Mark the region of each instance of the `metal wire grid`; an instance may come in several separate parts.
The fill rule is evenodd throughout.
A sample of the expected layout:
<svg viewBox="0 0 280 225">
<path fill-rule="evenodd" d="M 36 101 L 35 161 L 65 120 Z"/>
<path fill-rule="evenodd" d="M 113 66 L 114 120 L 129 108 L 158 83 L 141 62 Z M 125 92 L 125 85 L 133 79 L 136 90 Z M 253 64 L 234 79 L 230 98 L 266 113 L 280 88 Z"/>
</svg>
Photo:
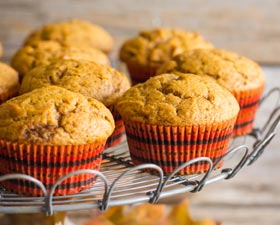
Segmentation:
<svg viewBox="0 0 280 225">
<path fill-rule="evenodd" d="M 131 162 L 126 141 L 125 140 L 117 147 L 105 150 L 103 157 L 102 167 L 100 172 L 92 170 L 84 170 L 72 172 L 58 180 L 48 195 L 45 188 L 41 182 L 29 176 L 21 174 L 12 174 L 0 176 L 0 184 L 3 180 L 12 179 L 25 179 L 36 183 L 42 190 L 45 196 L 41 197 L 26 197 L 7 192 L 4 188 L 0 188 L 0 213 L 35 213 L 42 212 L 51 215 L 55 212 L 97 208 L 104 210 L 111 206 L 131 204 L 146 202 L 155 203 L 160 199 L 182 193 L 191 192 L 198 192 L 206 185 L 225 179 L 229 179 L 233 177 L 243 168 L 254 163 L 260 156 L 275 135 L 277 126 L 280 120 L 280 88 L 274 88 L 267 93 L 261 100 L 261 105 L 269 100 L 273 100 L 276 104 L 263 125 L 257 128 L 249 135 L 237 138 L 233 140 L 227 154 L 213 165 L 212 161 L 208 158 L 204 157 L 194 159 L 185 163 L 177 168 L 173 173 L 168 176 L 164 176 L 161 168 L 153 164 L 145 164 L 138 166 L 134 166 Z M 74 195 L 60 196 L 53 196 L 54 190 L 63 180 L 75 175 L 88 173 L 96 174 L 98 178 L 96 183 L 89 189 Z M 206 161 L 209 165 L 209 169 L 206 173 L 186 176 L 179 176 L 174 174 L 182 168 L 200 161 Z M 215 169 L 221 160 L 225 161 L 224 166 L 219 169 Z M 148 168 L 155 172 L 151 174 L 143 171 Z"/>
</svg>

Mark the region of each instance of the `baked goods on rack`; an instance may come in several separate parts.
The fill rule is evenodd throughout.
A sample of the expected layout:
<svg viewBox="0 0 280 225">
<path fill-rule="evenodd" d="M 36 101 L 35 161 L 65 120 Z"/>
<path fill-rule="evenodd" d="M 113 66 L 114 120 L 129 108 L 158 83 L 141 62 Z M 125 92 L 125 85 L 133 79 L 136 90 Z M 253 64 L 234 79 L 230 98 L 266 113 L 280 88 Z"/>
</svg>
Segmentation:
<svg viewBox="0 0 280 225">
<path fill-rule="evenodd" d="M 18 50 L 12 58 L 11 62 L 11 66 L 19 72 L 20 80 L 32 69 L 38 66 L 42 66 L 47 65 L 60 59 L 72 59 L 93 61 L 102 64 L 107 65 L 111 65 L 108 56 L 104 53 L 96 48 L 67 46 L 63 46 L 59 43 L 55 41 L 38 41 L 25 46 L 24 46 Z"/>
<path fill-rule="evenodd" d="M 59 178 L 73 171 L 84 169 L 94 169 L 99 170 L 102 158 L 102 153 L 107 139 L 112 133 L 114 129 L 114 121 L 111 113 L 102 103 L 92 98 L 55 86 L 49 86 L 47 87 L 39 88 L 33 91 L 9 100 L 0 105 L 0 157 L 1 161 L 0 174 L 6 174 L 17 173 L 26 174 L 38 179 L 43 183 L 48 191 Z M 60 184 L 55 191 L 55 195 L 63 195 L 76 193 L 91 186 L 95 180 L 95 176 L 91 174 L 84 174 L 71 177 Z M 42 195 L 41 189 L 33 183 L 26 180 L 15 180 L 2 182 L 5 188 L 16 193 L 35 196 Z"/>
<path fill-rule="evenodd" d="M 240 106 L 240 111 L 235 125 L 234 132 L 235 135 L 244 135 L 252 131 L 255 116 L 264 87 L 265 79 L 262 70 L 258 64 L 248 58 L 240 56 L 236 53 L 220 49 L 197 49 L 185 52 L 176 56 L 170 61 L 168 62 L 159 69 L 158 74 L 170 72 L 175 73 L 177 72 L 182 73 L 191 73 L 199 75 L 207 75 L 213 78 L 221 85 L 231 91 L 237 100 Z"/>
<path fill-rule="evenodd" d="M 124 132 L 124 128 L 122 119 L 119 114 L 115 109 L 114 105 L 118 98 L 122 96 L 125 91 L 130 88 L 130 82 L 126 75 L 113 68 L 98 64 L 90 61 L 78 60 L 59 60 L 47 66 L 40 66 L 30 71 L 24 78 L 21 86 L 20 93 L 25 93 L 39 87 L 51 85 L 55 85 L 66 88 L 71 91 L 77 92 L 86 96 L 94 98 L 100 101 L 111 110 L 115 119 L 116 128 L 112 136 L 108 140 L 106 147 L 110 147 L 119 143 L 122 139 Z"/>
<path fill-rule="evenodd" d="M 120 50 L 119 57 L 126 65 L 132 80 L 133 84 L 146 81 L 150 77 L 155 75 L 158 68 L 165 62 L 170 60 L 173 56 L 188 50 L 198 48 L 213 48 L 213 45 L 204 39 L 199 33 L 195 32 L 187 31 L 182 29 L 166 28 L 156 28 L 158 29 L 147 30 L 139 32 L 138 36 L 127 40 L 123 44 Z"/>
<path fill-rule="evenodd" d="M 8 65 L 0 62 L 0 104 L 7 100 L 8 99 L 17 95 L 19 90 L 19 87 L 18 74 L 15 70 Z"/>
<path fill-rule="evenodd" d="M 96 48 L 106 53 L 110 53 L 113 48 L 113 39 L 111 35 L 102 27 L 84 20 L 78 19 L 69 20 L 56 23 L 52 23 L 46 24 L 40 28 L 36 30 L 26 38 L 24 45 L 32 45 L 35 41 L 35 43 L 40 40 L 51 40 L 55 41 L 59 43 L 63 46 L 73 46 L 80 47 L 82 46 L 87 47 Z"/>
<path fill-rule="evenodd" d="M 213 79 L 206 76 L 199 76 L 191 74 L 162 74 L 151 78 L 145 82 L 134 86 L 127 91 L 117 102 L 116 107 L 123 118 L 125 126 L 130 155 L 134 164 L 153 163 L 159 165 L 166 174 L 170 174 L 180 165 L 192 159 L 203 156 L 208 157 L 215 162 L 224 155 L 227 150 L 237 115 L 239 111 L 239 106 L 233 95 L 227 90 L 221 86 Z M 184 174 L 201 173 L 207 170 L 209 165 L 203 162 L 182 169 L 179 173 Z"/>
</svg>

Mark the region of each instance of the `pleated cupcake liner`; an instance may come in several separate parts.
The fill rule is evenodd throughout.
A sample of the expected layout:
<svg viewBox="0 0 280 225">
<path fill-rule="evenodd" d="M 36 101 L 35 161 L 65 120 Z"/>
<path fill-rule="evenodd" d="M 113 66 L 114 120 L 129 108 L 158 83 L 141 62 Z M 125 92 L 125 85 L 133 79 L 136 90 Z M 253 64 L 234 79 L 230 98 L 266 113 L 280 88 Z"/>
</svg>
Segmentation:
<svg viewBox="0 0 280 225">
<path fill-rule="evenodd" d="M 151 125 L 143 123 L 129 121 L 125 121 L 127 140 L 132 161 L 136 165 L 147 163 L 153 163 L 161 167 L 165 174 L 169 174 L 182 164 L 190 160 L 200 157 L 209 157 L 214 163 L 226 153 L 228 148 L 229 142 L 231 138 L 234 125 L 236 118 L 233 118 L 224 122 L 211 125 L 187 126 L 183 127 L 175 126 L 167 126 Z M 203 162 L 199 162 L 186 167 L 178 172 L 182 175 L 187 174 L 203 173 L 209 169 L 209 164 Z M 220 162 L 219 167 L 223 166 L 223 162 Z"/>
<path fill-rule="evenodd" d="M 14 88 L 14 89 L 4 92 L 0 94 L 0 104 L 1 104 L 8 100 L 9 99 L 18 95 L 18 88 Z"/>
<path fill-rule="evenodd" d="M 253 127 L 254 121 L 259 104 L 260 98 L 261 98 L 264 87 L 264 85 L 262 85 L 262 86 L 253 90 L 244 91 L 240 92 L 233 92 L 233 94 L 237 100 L 240 106 L 240 110 L 238 115 L 234 129 L 234 136 L 244 135 L 249 133 L 252 131 Z"/>
<path fill-rule="evenodd" d="M 86 169 L 100 170 L 103 148 L 104 150 L 105 140 L 91 144 L 79 145 L 55 146 L 24 144 L 13 143 L 5 140 L 0 140 L 0 174 L 8 174 L 17 173 L 29 175 L 41 181 L 45 186 L 48 192 L 57 180 L 63 176 L 77 170 Z M 54 193 L 54 195 L 61 195 L 74 194 L 88 188 L 94 184 L 96 177 L 91 174 L 82 174 L 80 175 L 72 176 L 59 184 Z M 2 181 L 2 185 L 8 190 L 21 195 L 36 196 L 41 196 L 42 192 L 40 188 L 32 182 L 21 179 Z"/>
<path fill-rule="evenodd" d="M 114 118 L 115 123 L 115 127 L 114 131 L 110 137 L 107 140 L 105 147 L 106 148 L 112 147 L 117 145 L 121 142 L 123 137 L 125 133 L 125 129 L 123 120 L 121 116 L 114 106 L 109 107 L 109 108 Z"/>
<path fill-rule="evenodd" d="M 126 64 L 127 68 L 131 78 L 132 84 L 132 85 L 136 85 L 136 84 L 144 82 L 150 78 L 150 77 L 155 76 L 158 69 L 157 67 L 147 67 L 131 64 Z"/>
</svg>

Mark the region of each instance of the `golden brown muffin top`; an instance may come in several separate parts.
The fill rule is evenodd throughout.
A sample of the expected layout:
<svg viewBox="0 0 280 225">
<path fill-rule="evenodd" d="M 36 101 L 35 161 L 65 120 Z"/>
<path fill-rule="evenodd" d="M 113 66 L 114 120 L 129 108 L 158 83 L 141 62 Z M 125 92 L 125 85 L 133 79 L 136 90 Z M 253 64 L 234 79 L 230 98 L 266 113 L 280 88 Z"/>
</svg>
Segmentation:
<svg viewBox="0 0 280 225">
<path fill-rule="evenodd" d="M 82 59 L 96 62 L 102 64 L 106 65 L 110 65 L 109 59 L 106 54 L 99 50 L 94 48 L 84 47 L 65 46 L 61 46 L 58 42 L 52 41 L 39 41 L 33 43 L 29 45 L 24 46 L 16 52 L 11 61 L 12 67 L 16 69 L 19 73 L 22 78 L 27 72 L 28 72 L 32 69 L 38 66 L 47 65 L 59 59 L 75 59 L 79 60 Z"/>
<path fill-rule="evenodd" d="M 3 48 L 1 42 L 0 43 L 0 58 L 2 56 L 3 52 Z"/>
<path fill-rule="evenodd" d="M 238 91 L 247 90 L 258 88 L 264 84 L 264 76 L 262 71 L 259 65 L 251 60 L 247 58 L 237 55 L 236 53 L 220 49 L 194 49 L 194 50 L 185 52 L 179 55 L 175 56 L 172 60 L 168 62 L 159 69 L 158 74 L 172 72 L 191 73 L 199 75 L 207 75 L 213 77 L 218 83 L 226 88 L 232 92 Z"/>
<path fill-rule="evenodd" d="M 150 30 L 140 32 L 138 36 L 134 38 L 127 40 L 122 46 L 120 50 L 120 59 L 125 62 L 128 63 L 145 66 L 156 67 L 169 60 L 175 55 L 191 49 L 198 48 L 212 48 L 213 46 L 208 42 L 199 34 L 195 32 L 192 32 L 179 29 L 160 28 L 156 29 Z"/>
<path fill-rule="evenodd" d="M 112 133 L 114 129 L 114 121 L 111 113 L 103 104 L 93 98 L 89 98 L 77 93 L 72 92 L 60 87 L 52 86 L 40 88 L 28 93 L 9 100 L 0 106 L 0 139 L 8 141 L 30 144 L 55 145 L 71 145 L 93 143 L 97 141 L 105 141 Z"/>
<path fill-rule="evenodd" d="M 12 68 L 9 66 L 5 64 L 0 62 L 0 94 L 4 93 L 11 90 L 17 89 L 19 88 L 18 75 L 16 71 Z"/>
<path fill-rule="evenodd" d="M 204 77 L 191 74 L 163 74 L 151 78 L 145 82 L 132 87 L 120 98 L 116 105 L 116 107 L 122 117 L 126 120 L 151 124 L 173 126 L 200 125 L 204 125 L 227 121 L 236 117 L 239 111 L 239 106 L 235 98 L 229 91 L 217 84 L 215 80 L 206 76 Z"/>
<path fill-rule="evenodd" d="M 36 30 L 29 36 L 27 38 L 24 45 L 30 45 L 35 42 L 39 40 L 52 40 L 58 42 L 64 46 L 74 46 L 79 47 L 83 46 L 96 48 L 106 53 L 108 53 L 112 50 L 113 46 L 113 39 L 111 35 L 101 27 L 86 21 L 78 19 L 72 19 L 72 20 L 60 22 L 59 23 L 47 24 L 40 28 Z"/>
<path fill-rule="evenodd" d="M 20 93 L 25 93 L 39 87 L 50 85 L 55 85 L 63 87 L 71 91 L 77 92 L 89 97 L 92 97 L 100 101 L 107 106 L 113 105 L 118 98 L 130 87 L 130 83 L 125 74 L 119 72 L 113 68 L 89 61 L 81 60 L 58 60 L 58 61 L 47 66 L 36 67 L 28 73 L 27 73 L 22 82 Z"/>
</svg>

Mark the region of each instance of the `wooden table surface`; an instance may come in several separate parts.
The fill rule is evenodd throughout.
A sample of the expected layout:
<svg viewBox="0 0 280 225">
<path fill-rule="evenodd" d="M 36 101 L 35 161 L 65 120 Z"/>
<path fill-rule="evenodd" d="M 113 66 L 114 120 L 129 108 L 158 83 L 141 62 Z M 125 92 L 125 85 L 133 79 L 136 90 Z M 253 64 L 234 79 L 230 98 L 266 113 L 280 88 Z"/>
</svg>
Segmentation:
<svg viewBox="0 0 280 225">
<path fill-rule="evenodd" d="M 115 37 L 116 43 L 115 54 L 123 40 L 136 34 L 138 30 L 150 28 L 160 25 L 170 27 L 178 27 L 199 32 L 218 47 L 232 50 L 265 64 L 280 64 L 280 59 L 279 55 L 280 49 L 280 18 L 279 14 L 280 0 L 249 0 L 235 1 L 213 0 L 209 1 L 205 0 L 154 0 L 150 1 L 146 0 L 59 0 L 0 0 L 0 40 L 4 43 L 6 52 L 5 59 L 6 61 L 21 44 L 24 38 L 29 32 L 45 23 L 73 18 L 80 18 L 85 19 L 103 26 Z"/>
<path fill-rule="evenodd" d="M 266 91 L 274 87 L 280 87 L 280 59 L 279 55 L 280 49 L 280 18 L 279 13 L 280 1 L 275 0 L 259 1 L 255 0 L 239 1 L 224 1 L 220 0 L 210 1 L 195 0 L 187 1 L 180 0 L 170 1 L 135 1 L 123 0 L 107 1 L 97 0 L 93 1 L 87 0 L 63 0 L 59 1 L 51 0 L 46 1 L 24 0 L 0 0 L 0 40 L 4 45 L 5 54 L 2 60 L 8 63 L 12 55 L 21 44 L 25 36 L 32 30 L 44 23 L 61 20 L 73 17 L 87 19 L 103 26 L 115 37 L 116 47 L 112 57 L 116 57 L 118 49 L 123 40 L 134 35 L 138 30 L 155 26 L 159 24 L 166 26 L 175 26 L 198 31 L 217 46 L 232 50 L 256 60 L 262 64 L 267 79 L 266 86 Z M 199 193 L 188 195 L 192 215 L 198 218 L 207 217 L 214 218 L 221 221 L 223 225 L 280 225 L 280 219 L 280 133 L 278 128 L 278 133 L 270 144 L 262 157 L 252 166 L 246 168 L 231 180 L 221 181 L 208 186 Z M 80 225 L 90 216 L 90 212 L 86 211 L 69 213 L 70 218 L 75 224 Z M 272 106 L 267 105 L 261 115 L 259 115 L 260 121 L 267 115 Z"/>
</svg>

